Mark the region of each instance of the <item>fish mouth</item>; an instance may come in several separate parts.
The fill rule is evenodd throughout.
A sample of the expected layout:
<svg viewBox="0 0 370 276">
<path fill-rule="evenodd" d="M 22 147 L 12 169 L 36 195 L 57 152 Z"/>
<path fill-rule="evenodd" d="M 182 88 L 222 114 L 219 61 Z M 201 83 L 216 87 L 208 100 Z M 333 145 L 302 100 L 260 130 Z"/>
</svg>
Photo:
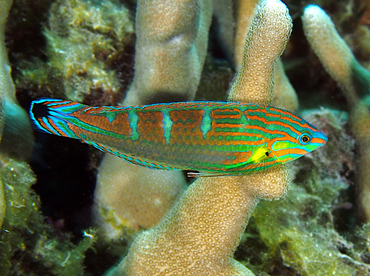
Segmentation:
<svg viewBox="0 0 370 276">
<path fill-rule="evenodd" d="M 321 132 L 319 134 L 318 132 L 312 140 L 311 143 L 313 143 L 318 144 L 322 146 L 326 144 L 328 140 L 328 137 L 324 134 Z"/>
</svg>

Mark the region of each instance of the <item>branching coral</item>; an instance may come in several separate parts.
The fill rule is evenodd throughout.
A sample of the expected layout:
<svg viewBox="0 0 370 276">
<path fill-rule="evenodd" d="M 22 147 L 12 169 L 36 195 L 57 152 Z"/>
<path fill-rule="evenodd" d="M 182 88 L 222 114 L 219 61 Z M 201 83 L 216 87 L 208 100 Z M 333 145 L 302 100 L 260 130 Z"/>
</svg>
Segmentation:
<svg viewBox="0 0 370 276">
<path fill-rule="evenodd" d="M 261 65 L 257 65 L 253 60 L 255 56 L 257 56 L 264 53 L 258 47 L 258 42 L 254 45 L 244 45 L 246 35 L 260 37 L 255 41 L 271 41 L 271 45 L 267 44 L 266 47 L 274 47 L 274 43 L 269 36 L 273 34 L 272 30 L 268 30 L 263 34 L 261 33 L 261 29 L 266 30 L 267 26 L 262 26 L 259 21 L 255 26 L 250 26 L 253 15 L 258 1 L 254 0 L 255 1 L 239 1 L 238 5 L 237 26 L 237 31 L 235 39 L 235 65 L 238 69 L 241 65 L 243 69 L 238 72 L 241 73 L 248 67 L 250 74 L 250 78 L 245 78 L 248 83 L 249 91 L 254 90 L 253 85 L 260 77 L 264 78 L 265 76 L 260 76 Z M 265 63 L 266 68 L 271 68 L 265 71 L 271 70 L 275 73 L 271 77 L 270 82 L 265 89 L 270 90 L 271 87 L 274 87 L 274 94 L 273 105 L 279 107 L 289 110 L 294 111 L 298 110 L 298 100 L 294 89 L 290 83 L 286 75 L 281 61 L 278 54 L 277 57 L 277 66 L 273 66 Z M 234 82 L 234 85 L 239 85 L 239 88 L 244 87 L 245 83 Z M 282 50 L 278 48 L 272 49 L 272 52 L 277 51 L 277 52 Z M 265 24 L 270 24 L 274 26 L 271 22 L 265 22 Z M 247 58 L 243 56 L 243 52 L 247 54 Z M 256 71 L 252 71 L 251 68 L 256 68 Z M 271 60 L 272 64 L 276 62 L 275 60 Z M 230 97 L 234 97 L 232 94 L 232 90 Z M 258 90 L 254 92 L 258 95 Z M 251 27 L 249 32 L 246 31 Z"/>
<path fill-rule="evenodd" d="M 234 50 L 235 28 L 236 28 L 234 15 L 235 7 L 235 0 L 213 0 L 213 12 L 214 20 L 217 22 L 212 24 L 217 25 L 217 32 L 218 40 L 222 48 L 222 50 L 225 54 L 227 59 L 231 62 L 234 58 Z M 245 40 L 243 36 L 243 44 Z"/>
<path fill-rule="evenodd" d="M 166 102 L 193 99 L 198 86 L 205 57 L 208 41 L 207 37 L 212 15 L 212 6 L 210 0 L 192 1 L 157 0 L 153 1 L 138 1 L 136 19 L 136 36 L 137 34 L 135 65 L 135 77 L 124 103 L 128 105 L 145 104 L 157 102 Z"/>
<path fill-rule="evenodd" d="M 207 47 L 207 38 L 212 12 L 211 1 L 207 0 L 177 1 L 152 1 L 140 0 L 137 7 L 136 22 L 136 31 L 137 37 L 134 81 L 129 90 L 123 104 L 137 105 L 151 103 L 159 101 L 177 101 L 193 99 L 199 82 Z M 158 222 L 174 201 L 183 191 L 185 187 L 185 180 L 182 172 L 160 172 L 145 168 L 131 165 L 111 155 L 106 155 L 99 169 L 95 199 L 95 214 L 98 224 L 109 239 L 119 239 L 125 231 L 124 225 L 136 229 L 149 227 Z M 113 192 L 117 196 L 110 196 Z"/>
<path fill-rule="evenodd" d="M 278 59 L 276 64 L 275 71 L 274 82 L 275 80 L 274 92 L 273 105 L 281 108 L 293 111 L 298 111 L 298 99 L 295 90 L 290 82 L 287 77 L 281 59 Z"/>
<path fill-rule="evenodd" d="M 111 274 L 154 274 L 178 269 L 179 274 L 188 275 L 187 269 L 197 275 L 207 270 L 213 275 L 232 274 L 253 275 L 244 265 L 257 274 L 292 275 L 326 275 L 331 272 L 338 274 L 366 271 L 367 267 L 364 263 L 369 253 L 369 248 L 361 254 L 352 250 L 352 244 L 334 231 L 332 209 L 345 208 L 349 203 L 341 201 L 340 194 L 346 187 L 352 173 L 352 138 L 339 135 L 343 130 L 343 124 L 338 124 L 336 130 L 315 120 L 331 120 L 322 112 L 311 116 L 314 124 L 335 135 L 330 136 L 331 145 L 327 152 L 309 155 L 303 160 L 295 162 L 295 181 L 300 187 L 294 185 L 287 197 L 281 202 L 260 202 L 256 211 L 254 207 L 261 198 L 271 199 L 281 197 L 287 189 L 288 175 L 285 167 L 276 168 L 272 171 L 245 177 L 200 178 L 194 182 L 167 216 L 155 227 L 143 232 L 133 244 L 127 257 Z M 138 11 L 135 79 L 123 104 L 140 104 L 163 101 L 192 100 L 203 63 L 208 34 L 205 25 L 199 29 L 197 23 L 209 22 L 212 10 L 208 2 L 196 1 L 139 1 Z M 162 215 L 183 191 L 185 182 L 182 173 L 155 171 L 131 165 L 108 154 L 98 169 L 99 174 L 95 197 L 95 215 L 102 230 L 98 236 L 113 241 L 108 248 L 115 247 L 118 238 L 127 238 L 127 228 L 147 228 L 157 223 Z M 21 208 L 11 207 L 15 218 L 26 217 L 23 222 L 31 223 L 27 216 L 39 226 L 27 224 L 28 228 L 41 237 L 35 244 L 23 246 L 20 236 L 35 238 L 27 230 L 22 231 L 6 226 L 14 235 L 0 245 L 12 246 L 26 262 L 31 251 L 39 262 L 30 269 L 45 267 L 55 274 L 82 273 L 81 261 L 85 250 L 95 239 L 95 233 L 85 232 L 83 241 L 77 248 L 70 244 L 60 244 L 49 236 L 50 232 L 44 230 L 46 226 L 39 227 L 41 217 L 27 213 L 20 215 L 14 213 Z M 117 43 L 115 35 L 120 20 L 113 21 L 122 10 L 110 10 L 105 7 L 121 7 L 118 0 L 100 2 L 96 1 L 81 1 L 82 5 L 76 6 L 77 18 L 70 27 L 82 30 L 78 37 L 83 39 L 71 44 L 71 52 L 65 52 L 66 46 L 57 48 L 62 52 L 48 50 L 50 65 L 61 66 L 56 64 L 66 54 L 75 57 L 75 52 L 92 42 L 89 38 L 96 37 L 114 38 L 112 51 L 99 50 L 98 61 L 93 57 L 87 63 L 87 69 L 100 67 L 105 70 L 108 60 L 116 58 L 117 52 L 124 52 Z M 266 74 L 253 86 L 254 77 L 258 76 L 258 70 L 248 79 L 250 68 L 236 78 L 236 82 L 252 84 L 261 103 L 276 105 L 293 110 L 297 108 L 296 96 L 286 96 L 287 80 L 280 61 L 275 61 L 280 54 L 280 50 L 268 59 L 270 66 L 260 68 Z M 85 91 L 77 97 L 83 99 L 97 87 L 88 81 L 84 82 L 85 77 L 92 77 L 103 84 L 101 92 L 106 97 L 119 88 L 111 70 L 108 78 L 98 70 L 73 72 L 75 63 L 71 62 L 71 67 L 57 69 L 68 70 L 68 75 L 59 74 L 56 84 L 49 87 L 56 93 L 65 94 L 64 83 L 72 80 L 71 85 L 79 78 Z M 57 1 L 53 8 L 51 17 L 66 19 L 56 28 L 45 32 L 50 42 L 61 42 L 63 38 L 69 39 L 60 27 L 71 19 L 67 13 L 55 14 L 62 7 L 69 9 L 74 1 Z M 12 180 L 13 172 L 31 178 L 29 169 L 10 164 L 3 172 Z M 114 260 L 107 261 L 110 255 L 105 252 L 94 257 L 88 254 L 87 260 L 108 267 Z M 242 86 L 231 91 L 234 98 L 246 101 L 254 101 L 250 93 L 242 93 Z M 30 191 L 32 200 L 26 200 L 27 212 L 39 208 L 39 202 L 27 185 L 26 191 Z M 262 49 L 269 49 L 269 41 L 279 28 L 272 28 L 270 33 L 261 41 Z M 97 27 L 97 21 L 112 26 L 111 31 L 105 32 L 106 28 Z M 254 35 L 264 31 L 259 29 L 264 22 L 255 22 Z M 242 234 L 250 216 L 249 232 L 243 236 L 247 238 L 244 243 Z M 369 240 L 369 227 L 365 228 L 360 232 Z M 111 21 L 96 14 L 114 14 Z M 239 1 L 240 7 L 245 4 L 254 4 L 258 1 Z M 16 187 L 16 181 L 7 181 L 4 186 Z M 233 33 L 226 30 L 224 40 L 229 40 Z M 252 261 L 257 257 L 261 257 L 262 262 L 259 266 Z M 263 57 L 258 50 L 254 53 L 261 63 Z M 215 63 L 220 61 L 209 54 L 208 59 Z M 263 1 L 264 5 L 270 2 L 282 7 L 278 1 Z M 45 88 L 42 78 L 37 79 L 36 83 Z M 181 4 L 177 10 L 171 8 L 175 2 Z M 207 89 L 222 90 L 214 84 Z M 233 255 L 240 241 L 243 245 L 236 250 L 235 262 Z M 41 68 L 49 79 L 51 72 Z M 89 20 L 83 15 L 93 15 L 94 20 Z M 241 44 L 245 44 L 245 35 L 241 35 Z M 167 4 L 152 8 L 158 2 Z M 163 74 L 163 67 L 172 74 Z M 63 96 L 73 97 L 78 95 L 72 93 Z M 260 16 L 256 20 L 273 18 Z M 350 175 L 345 177 L 345 165 Z M 195 7 L 190 14 L 188 5 Z M 174 42 L 178 42 L 180 47 L 173 47 Z M 157 53 L 163 54 L 162 58 L 156 58 Z M 99 104 L 109 104 L 100 99 Z M 291 22 L 284 21 L 287 28 Z M 202 42 L 198 49 L 196 41 Z M 217 11 L 219 18 L 224 13 Z M 7 189 L 7 193 L 12 194 L 13 190 Z M 239 19 L 243 19 L 243 14 L 239 13 Z M 271 74 L 275 66 L 275 77 Z M 280 20 L 274 20 L 281 27 Z M 203 15 L 208 18 L 201 21 Z M 163 26 L 162 22 L 171 22 Z M 188 75 L 194 82 L 188 81 Z M 289 19 L 284 11 L 284 18 Z"/>
<path fill-rule="evenodd" d="M 234 65 L 238 68 L 240 67 L 243 60 L 243 55 L 245 43 L 245 39 L 247 35 L 256 9 L 260 1 L 258 0 L 247 1 L 241 0 L 236 1 L 237 5 L 237 12 L 236 19 L 237 23 L 236 27 L 235 44 Z"/>
<path fill-rule="evenodd" d="M 250 271 L 232 258 L 234 252 L 239 242 L 248 220 L 259 198 L 277 198 L 285 193 L 286 174 L 279 169 L 274 169 L 266 174 L 257 174 L 250 177 L 235 177 L 201 178 L 190 186 L 176 206 L 161 224 L 156 227 L 141 234 L 134 242 L 127 257 L 113 275 L 120 275 L 124 273 L 131 275 L 180 275 L 253 275 Z"/>
<path fill-rule="evenodd" d="M 290 20 L 282 20 L 289 16 L 287 11 L 278 7 L 280 2 L 271 2 L 271 8 L 266 8 L 265 12 L 257 12 L 254 19 L 251 24 L 250 30 L 247 35 L 243 55 L 243 61 L 241 67 L 229 93 L 229 100 L 232 101 L 250 102 L 264 104 L 270 104 L 273 96 L 274 78 L 274 69 L 276 60 L 282 53 L 290 35 L 292 24 Z M 267 6 L 263 2 L 260 7 Z M 270 100 L 265 100 L 267 96 Z"/>
<path fill-rule="evenodd" d="M 103 162 L 99 168 L 99 173 L 98 184 L 95 191 L 95 202 L 99 204 L 96 216 L 98 223 L 109 239 L 116 238 L 115 235 L 121 236 L 123 231 L 128 227 L 137 230 L 141 228 L 149 228 L 157 223 L 171 206 L 172 202 L 183 192 L 185 186 L 179 173 L 174 171 L 165 173 L 159 170 L 141 170 L 135 165 L 130 164 L 120 159 L 111 159 L 115 162 Z"/>
<path fill-rule="evenodd" d="M 268 171 L 249 176 L 231 177 L 219 177 L 199 178 L 190 186 L 170 213 L 158 226 L 139 235 L 135 240 L 127 256 L 118 268 L 111 270 L 110 275 L 191 275 L 253 275 L 249 270 L 233 259 L 233 254 L 245 229 L 248 219 L 259 199 L 271 199 L 278 198 L 284 195 L 289 181 L 289 175 L 285 166 L 280 166 Z M 259 90 L 259 102 L 267 104 L 272 101 L 272 68 L 276 59 L 281 53 L 284 48 L 290 34 L 291 26 L 291 20 L 283 3 L 275 0 L 269 0 L 262 3 L 252 24 L 253 26 L 261 25 L 268 29 L 274 26 L 276 37 L 271 38 L 275 43 L 273 51 L 266 44 L 267 40 L 258 40 L 258 36 L 248 36 L 246 45 L 257 45 L 266 51 L 254 58 L 255 64 L 266 63 L 270 66 L 261 66 L 259 71 L 264 77 L 259 78 L 259 83 L 253 85 L 255 93 L 242 89 L 237 84 L 248 82 L 249 71 L 245 68 L 238 75 L 232 89 L 232 97 L 249 101 L 254 101 Z M 258 31 L 265 32 L 262 26 Z M 243 54 L 246 59 L 248 54 Z"/>
<path fill-rule="evenodd" d="M 356 139 L 359 157 L 357 179 L 360 190 L 359 195 L 359 201 L 366 220 L 370 222 L 370 176 L 369 172 L 370 162 L 370 105 L 369 103 L 370 73 L 358 63 L 350 49 L 339 35 L 336 30 L 334 25 L 327 14 L 320 8 L 314 5 L 311 5 L 306 8 L 302 18 L 305 34 L 312 48 L 319 58 L 325 68 L 340 86 L 343 90 L 349 105 L 352 131 Z"/>
</svg>

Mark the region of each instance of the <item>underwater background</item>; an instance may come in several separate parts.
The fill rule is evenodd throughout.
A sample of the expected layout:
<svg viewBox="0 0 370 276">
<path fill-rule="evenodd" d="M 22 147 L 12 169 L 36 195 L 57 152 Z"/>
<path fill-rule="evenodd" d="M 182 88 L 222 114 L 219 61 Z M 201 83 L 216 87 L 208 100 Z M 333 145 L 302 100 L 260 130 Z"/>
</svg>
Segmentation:
<svg viewBox="0 0 370 276">
<path fill-rule="evenodd" d="M 54 0 L 0 0 L 0 132 L 2 136 L 0 147 L 0 275 L 192 275 L 318 275 L 370 275 L 370 0 L 279 1 L 207 0 Z M 40 98 L 54 98 L 74 101 L 93 106 L 141 105 L 154 103 L 197 100 L 206 101 L 244 101 L 281 107 L 298 114 L 328 136 L 326 145 L 276 170 L 251 176 L 195 178 L 188 178 L 185 172 L 154 170 L 133 165 L 76 140 L 50 135 L 33 130 L 27 113 L 31 102 Z M 250 202 L 245 199 L 255 191 Z M 219 255 L 206 254 L 215 250 Z"/>
</svg>

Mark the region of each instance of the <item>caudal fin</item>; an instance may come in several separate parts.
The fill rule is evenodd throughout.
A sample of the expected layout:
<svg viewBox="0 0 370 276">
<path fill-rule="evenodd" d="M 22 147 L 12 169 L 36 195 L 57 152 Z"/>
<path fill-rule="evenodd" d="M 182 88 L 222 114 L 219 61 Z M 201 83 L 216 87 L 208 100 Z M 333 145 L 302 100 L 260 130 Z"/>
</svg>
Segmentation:
<svg viewBox="0 0 370 276">
<path fill-rule="evenodd" d="M 31 120 L 35 129 L 44 132 L 51 134 L 73 138 L 78 138 L 70 128 L 67 124 L 74 118 L 73 113 L 79 110 L 85 106 L 79 103 L 57 99 L 40 99 L 32 102 L 30 108 L 29 112 Z"/>
</svg>

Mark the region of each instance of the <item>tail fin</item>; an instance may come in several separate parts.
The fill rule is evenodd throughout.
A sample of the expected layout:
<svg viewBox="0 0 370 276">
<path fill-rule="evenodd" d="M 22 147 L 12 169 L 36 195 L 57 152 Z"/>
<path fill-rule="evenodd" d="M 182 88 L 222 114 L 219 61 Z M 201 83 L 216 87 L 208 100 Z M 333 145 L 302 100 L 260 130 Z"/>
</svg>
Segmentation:
<svg viewBox="0 0 370 276">
<path fill-rule="evenodd" d="M 86 106 L 79 103 L 68 101 L 56 99 L 40 99 L 32 102 L 30 108 L 29 112 L 31 120 L 35 129 L 44 132 L 51 134 L 68 137 L 75 138 L 79 139 L 70 128 L 67 124 L 75 119 L 73 113 Z"/>
</svg>

